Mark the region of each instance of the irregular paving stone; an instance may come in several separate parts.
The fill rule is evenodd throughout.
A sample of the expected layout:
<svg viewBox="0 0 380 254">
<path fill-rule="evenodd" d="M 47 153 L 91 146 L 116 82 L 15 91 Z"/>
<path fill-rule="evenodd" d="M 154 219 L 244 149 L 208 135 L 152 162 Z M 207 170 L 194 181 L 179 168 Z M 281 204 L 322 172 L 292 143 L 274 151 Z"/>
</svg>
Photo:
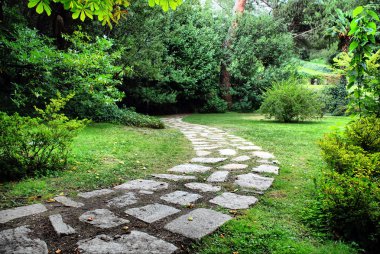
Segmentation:
<svg viewBox="0 0 380 254">
<path fill-rule="evenodd" d="M 261 151 L 256 151 L 251 153 L 256 157 L 264 159 L 270 159 L 274 158 L 274 155 L 270 153 Z"/>
<path fill-rule="evenodd" d="M 195 145 L 209 145 L 209 142 L 203 141 L 193 141 L 192 144 Z"/>
<path fill-rule="evenodd" d="M 91 239 L 82 240 L 77 243 L 80 253 L 92 254 L 96 253 L 100 254 L 111 253 L 136 254 L 170 254 L 176 251 L 177 247 L 170 243 L 164 241 L 148 234 L 143 232 L 136 231 L 132 231 L 128 234 L 120 235 L 113 237 L 105 235 L 99 235 Z"/>
<path fill-rule="evenodd" d="M 125 183 L 114 187 L 114 189 L 118 189 L 137 190 L 141 190 L 154 191 L 158 190 L 167 189 L 168 187 L 168 183 L 155 181 L 153 180 L 148 180 L 139 179 L 135 180 L 129 181 Z"/>
<path fill-rule="evenodd" d="M 227 164 L 220 167 L 219 168 L 219 169 L 230 170 L 237 170 L 244 169 L 248 167 L 248 165 L 244 164 L 237 164 L 231 163 L 233 164 Z"/>
<path fill-rule="evenodd" d="M 236 155 L 237 152 L 235 150 L 231 149 L 222 149 L 218 151 L 220 152 L 219 153 L 223 156 L 231 156 Z"/>
<path fill-rule="evenodd" d="M 233 193 L 227 192 L 226 192 L 221 195 L 216 197 L 208 202 L 216 204 L 225 208 L 234 209 L 245 209 L 249 208 L 249 206 L 257 202 L 257 198 L 256 198 L 252 196 L 248 196 L 238 195 Z"/>
<path fill-rule="evenodd" d="M 14 219 L 15 219 L 36 214 L 41 213 L 47 211 L 46 207 L 44 205 L 40 204 L 32 204 L 34 205 L 23 206 L 10 209 L 2 210 L 0 212 L 0 223 L 5 223 Z"/>
<path fill-rule="evenodd" d="M 192 189 L 198 190 L 204 192 L 216 192 L 221 190 L 221 187 L 219 186 L 214 186 L 209 184 L 201 183 L 188 183 L 184 185 L 187 186 L 185 187 Z"/>
<path fill-rule="evenodd" d="M 215 146 L 194 146 L 194 150 L 212 150 L 216 149 L 220 147 L 219 145 Z"/>
<path fill-rule="evenodd" d="M 245 155 L 244 155 L 242 156 L 241 156 L 231 159 L 231 161 L 238 162 L 242 162 L 250 160 L 250 157 Z"/>
<path fill-rule="evenodd" d="M 26 226 L 23 226 L 12 229 L 5 230 L 0 232 L 0 253 L 28 254 L 47 254 L 48 252 L 47 244 L 43 241 L 39 239 L 32 239 L 28 237 L 28 233 L 33 232 Z"/>
<path fill-rule="evenodd" d="M 165 174 L 152 174 L 152 176 L 159 178 L 171 180 L 175 181 L 186 180 L 193 180 L 198 179 L 194 176 L 184 175 Z"/>
<path fill-rule="evenodd" d="M 217 171 L 213 173 L 207 178 L 208 183 L 209 182 L 222 182 L 226 181 L 227 178 L 229 173 L 228 171 Z"/>
<path fill-rule="evenodd" d="M 189 238 L 196 239 L 201 239 L 202 237 L 211 233 L 226 222 L 232 218 L 228 215 L 208 209 L 203 208 L 199 208 L 194 210 L 189 213 L 178 218 L 167 224 L 164 228 L 174 233 L 177 233 Z"/>
<path fill-rule="evenodd" d="M 208 163 L 212 164 L 216 163 L 221 162 L 227 159 L 228 158 L 215 158 L 199 157 L 195 157 L 197 158 L 192 158 L 191 162 L 198 163 Z"/>
<path fill-rule="evenodd" d="M 76 233 L 76 231 L 69 225 L 63 222 L 63 219 L 61 215 L 59 214 L 49 215 L 49 219 L 54 229 L 58 236 L 65 235 L 70 235 Z"/>
<path fill-rule="evenodd" d="M 79 218 L 80 221 L 88 223 L 100 228 L 110 228 L 118 226 L 129 222 L 128 220 L 117 217 L 115 214 L 110 211 L 106 209 L 94 209 L 96 210 L 89 211 L 82 214 Z"/>
<path fill-rule="evenodd" d="M 180 164 L 182 165 L 178 165 L 168 170 L 168 171 L 182 173 L 202 173 L 207 171 L 211 169 L 211 167 L 204 166 L 195 164 Z"/>
<path fill-rule="evenodd" d="M 154 222 L 161 219 L 179 212 L 181 211 L 177 209 L 169 206 L 156 203 L 155 204 L 147 205 L 142 207 L 136 208 L 132 208 L 125 211 L 128 215 L 131 215 L 145 222 L 150 223 Z"/>
<path fill-rule="evenodd" d="M 191 193 L 183 191 L 176 191 L 162 196 L 161 195 L 160 199 L 164 200 L 170 203 L 178 204 L 183 205 L 187 205 L 194 202 L 203 196 L 193 193 Z"/>
<path fill-rule="evenodd" d="M 278 174 L 279 167 L 277 166 L 272 165 L 268 165 L 262 164 L 264 165 L 260 165 L 257 167 L 253 168 L 254 173 L 255 172 L 259 172 Z"/>
<path fill-rule="evenodd" d="M 140 190 L 139 193 L 142 194 L 149 195 L 155 193 L 152 191 Z"/>
<path fill-rule="evenodd" d="M 73 207 L 78 208 L 84 206 L 84 204 L 80 202 L 73 201 L 73 200 L 65 196 L 58 196 L 54 198 L 54 200 L 64 205 L 65 206 L 69 207 Z"/>
<path fill-rule="evenodd" d="M 109 194 L 114 192 L 113 190 L 109 189 L 99 189 L 101 190 L 96 190 L 88 192 L 84 192 L 78 193 L 78 196 L 84 198 L 88 199 L 89 198 L 96 197 Z"/>
<path fill-rule="evenodd" d="M 244 150 L 260 150 L 263 148 L 256 146 L 240 146 L 236 148 L 239 148 L 237 149 Z"/>
<path fill-rule="evenodd" d="M 212 153 L 209 151 L 198 150 L 197 152 L 196 150 L 196 155 L 201 157 L 202 156 L 206 156 Z"/>
<path fill-rule="evenodd" d="M 249 174 L 238 175 L 236 180 L 235 183 L 236 184 L 242 187 L 252 188 L 263 191 L 268 189 L 271 186 L 274 179 L 272 178 L 267 177 L 263 177 L 259 175 L 251 173 L 247 173 Z"/>
<path fill-rule="evenodd" d="M 114 206 L 120 208 L 125 207 L 125 206 L 137 203 L 138 199 L 133 192 L 129 192 L 123 195 L 112 199 L 107 202 L 107 206 Z"/>
</svg>

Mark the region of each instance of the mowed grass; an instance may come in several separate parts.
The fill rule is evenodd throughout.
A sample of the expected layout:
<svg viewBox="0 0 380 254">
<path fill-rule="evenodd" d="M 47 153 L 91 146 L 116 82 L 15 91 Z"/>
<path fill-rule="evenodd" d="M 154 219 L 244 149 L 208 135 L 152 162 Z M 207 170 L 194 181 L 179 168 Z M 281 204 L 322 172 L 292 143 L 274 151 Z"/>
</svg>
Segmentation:
<svg viewBox="0 0 380 254">
<path fill-rule="evenodd" d="M 105 124 L 92 124 L 79 133 L 72 146 L 72 152 L 69 159 L 69 165 L 67 170 L 56 172 L 51 172 L 50 176 L 30 178 L 15 182 L 2 183 L 0 187 L 1 208 L 19 206 L 24 204 L 43 201 L 62 193 L 74 197 L 78 191 L 87 191 L 105 187 L 111 187 L 130 179 L 143 178 L 155 172 L 164 172 L 169 168 L 190 159 L 193 153 L 190 143 L 179 131 L 172 129 L 158 130 L 126 127 L 121 125 Z"/>
<path fill-rule="evenodd" d="M 227 223 L 216 233 L 205 238 L 193 248 L 192 253 L 236 254 L 275 253 L 316 253 L 335 254 L 356 253 L 355 249 L 346 244 L 329 240 L 326 236 L 312 230 L 302 223 L 302 212 L 314 197 L 315 186 L 314 181 L 319 178 L 324 165 L 317 142 L 322 138 L 324 133 L 343 128 L 351 119 L 347 117 L 327 117 L 315 122 L 286 124 L 268 120 L 257 114 L 248 114 L 229 113 L 225 114 L 199 114 L 186 117 L 184 121 L 218 127 L 251 141 L 260 146 L 265 150 L 272 152 L 281 163 L 280 175 L 276 176 L 274 184 L 263 196 L 259 197 L 259 202 L 242 215 Z"/>
</svg>

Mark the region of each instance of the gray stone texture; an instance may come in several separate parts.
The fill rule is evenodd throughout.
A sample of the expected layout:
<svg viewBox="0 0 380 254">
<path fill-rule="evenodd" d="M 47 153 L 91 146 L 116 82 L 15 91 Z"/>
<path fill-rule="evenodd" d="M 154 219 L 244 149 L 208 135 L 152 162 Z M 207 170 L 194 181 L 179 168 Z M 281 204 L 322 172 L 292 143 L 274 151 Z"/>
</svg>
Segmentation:
<svg viewBox="0 0 380 254">
<path fill-rule="evenodd" d="M 232 218 L 228 215 L 208 209 L 203 208 L 199 208 L 194 210 L 189 213 L 178 218 L 167 224 L 164 228 L 174 233 L 177 233 L 189 238 L 196 239 L 200 239 L 204 236 L 209 234 L 215 231 L 219 227 Z"/>
<path fill-rule="evenodd" d="M 184 185 L 186 186 L 186 187 L 191 189 L 198 190 L 204 192 L 216 192 L 221 190 L 221 187 L 219 186 L 214 186 L 209 184 L 203 183 L 188 183 Z"/>
<path fill-rule="evenodd" d="M 196 157 L 191 160 L 191 162 L 196 163 L 203 163 L 212 164 L 216 163 L 221 162 L 227 159 L 228 158 L 218 158 L 202 157 Z"/>
<path fill-rule="evenodd" d="M 221 195 L 214 198 L 209 201 L 211 203 L 216 204 L 225 208 L 234 209 L 245 209 L 249 208 L 249 206 L 257 202 L 257 198 L 250 196 L 236 195 L 238 194 L 227 192 L 226 192 Z"/>
<path fill-rule="evenodd" d="M 100 228 L 110 228 L 118 226 L 129 222 L 128 220 L 117 217 L 114 213 L 106 209 L 94 209 L 96 210 L 89 211 L 82 214 L 79 218 L 80 221 L 88 223 Z"/>
<path fill-rule="evenodd" d="M 70 235 L 76 233 L 76 231 L 69 225 L 64 222 L 62 216 L 59 214 L 49 215 L 49 219 L 54 229 L 58 236 L 65 235 Z"/>
<path fill-rule="evenodd" d="M 235 150 L 231 149 L 222 149 L 220 150 L 219 151 L 220 155 L 225 156 L 232 156 L 236 155 L 237 152 Z"/>
<path fill-rule="evenodd" d="M 170 254 L 176 251 L 177 247 L 170 243 L 164 241 L 148 234 L 143 232 L 137 231 L 132 231 L 128 234 L 118 235 L 114 237 L 105 235 L 99 235 L 91 239 L 82 240 L 78 242 L 78 248 L 80 251 L 80 253 L 91 254 L 104 254 L 108 253 L 121 254 Z"/>
<path fill-rule="evenodd" d="M 116 197 L 108 201 L 107 204 L 110 207 L 114 206 L 115 207 L 121 208 L 129 205 L 137 203 L 138 199 L 134 193 L 133 192 L 129 192 L 119 197 Z"/>
<path fill-rule="evenodd" d="M 0 212 L 0 223 L 5 223 L 14 219 L 15 219 L 36 214 L 41 213 L 47 211 L 46 207 L 44 205 L 40 204 L 32 204 L 34 205 L 23 206 L 10 209 L 2 210 Z"/>
<path fill-rule="evenodd" d="M 250 157 L 245 155 L 241 156 L 239 156 L 235 158 L 231 159 L 231 161 L 236 162 L 242 162 L 250 160 Z"/>
<path fill-rule="evenodd" d="M 254 151 L 256 152 L 252 152 L 252 155 L 259 158 L 264 159 L 270 159 L 275 158 L 273 154 L 267 152 L 261 151 Z"/>
<path fill-rule="evenodd" d="M 65 206 L 69 207 L 73 207 L 78 208 L 84 206 L 84 204 L 80 202 L 73 201 L 73 200 L 65 196 L 58 196 L 54 198 L 54 200 L 64 205 Z"/>
<path fill-rule="evenodd" d="M 217 171 L 213 173 L 207 178 L 208 183 L 209 182 L 225 182 L 228 176 L 229 172 L 227 171 Z"/>
<path fill-rule="evenodd" d="M 155 204 L 147 205 L 142 207 L 136 208 L 132 208 L 125 211 L 127 214 L 135 217 L 143 221 L 148 223 L 152 223 L 159 220 L 179 212 L 181 211 L 177 209 L 169 206 L 156 203 Z"/>
<path fill-rule="evenodd" d="M 279 167 L 277 166 L 272 165 L 268 165 L 262 164 L 264 165 L 259 165 L 259 166 L 252 169 L 254 172 L 265 173 L 269 173 L 278 174 Z"/>
<path fill-rule="evenodd" d="M 234 183 L 242 187 L 249 188 L 253 188 L 262 191 L 266 190 L 271 186 L 274 179 L 273 178 L 265 177 L 256 174 L 250 173 L 247 174 L 239 175 L 238 174 L 236 182 Z"/>
<path fill-rule="evenodd" d="M 114 189 L 118 189 L 135 190 L 140 190 L 153 191 L 166 189 L 168 188 L 168 184 L 169 183 L 156 181 L 152 180 L 148 180 L 139 179 L 135 180 L 132 180 L 120 185 L 114 187 Z"/>
<path fill-rule="evenodd" d="M 186 175 L 182 175 L 166 174 L 153 174 L 152 176 L 156 177 L 157 178 L 166 179 L 174 181 L 187 180 L 193 180 L 198 179 L 194 176 Z"/>
<path fill-rule="evenodd" d="M 241 146 L 237 147 L 238 149 L 243 150 L 261 150 L 262 148 L 257 146 L 253 146 L 251 145 L 249 146 Z"/>
<path fill-rule="evenodd" d="M 5 230 L 0 232 L 0 253 L 4 253 L 6 254 L 10 253 L 17 254 L 47 254 L 48 252 L 47 244 L 43 241 L 39 239 L 33 239 L 29 238 L 28 234 L 32 232 L 27 226 L 23 226 L 12 229 Z"/>
<path fill-rule="evenodd" d="M 219 167 L 219 169 L 228 170 L 238 170 L 245 169 L 249 166 L 245 164 L 241 164 L 231 163 L 232 164 L 227 164 Z"/>
<path fill-rule="evenodd" d="M 86 199 L 100 196 L 109 194 L 114 192 L 113 190 L 109 189 L 99 189 L 101 190 L 96 190 L 88 192 L 84 192 L 78 193 L 78 196 L 83 198 L 87 198 Z"/>
<path fill-rule="evenodd" d="M 196 155 L 200 157 L 209 155 L 212 153 L 209 151 L 198 150 L 197 152 L 196 150 Z"/>
<path fill-rule="evenodd" d="M 202 173 L 210 170 L 211 168 L 211 167 L 194 164 L 180 164 L 182 165 L 178 165 L 168 170 L 168 171 L 172 172 L 183 173 Z"/>
<path fill-rule="evenodd" d="M 162 196 L 159 198 L 168 202 L 181 205 L 187 205 L 194 202 L 203 196 L 193 193 L 191 193 L 183 191 L 176 191 Z"/>
</svg>

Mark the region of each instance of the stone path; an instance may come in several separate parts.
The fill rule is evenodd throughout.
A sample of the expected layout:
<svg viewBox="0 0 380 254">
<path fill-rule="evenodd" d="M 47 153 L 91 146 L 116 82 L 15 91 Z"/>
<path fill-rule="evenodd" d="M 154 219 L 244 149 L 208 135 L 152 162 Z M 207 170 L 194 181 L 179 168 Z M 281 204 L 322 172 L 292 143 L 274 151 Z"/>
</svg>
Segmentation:
<svg viewBox="0 0 380 254">
<path fill-rule="evenodd" d="M 163 119 L 168 126 L 179 129 L 192 143 L 196 154 L 189 162 L 170 168 L 166 173 L 154 174 L 149 179 L 135 179 L 112 188 L 80 193 L 75 199 L 63 196 L 55 197 L 54 202 L 14 208 L 0 211 L 0 253 L 131 253 L 142 254 L 189 253 L 188 248 L 192 241 L 197 240 L 213 232 L 236 215 L 236 209 L 247 209 L 259 201 L 260 195 L 272 185 L 275 176 L 280 171 L 274 156 L 248 141 L 216 128 L 182 122 L 180 117 Z"/>
</svg>

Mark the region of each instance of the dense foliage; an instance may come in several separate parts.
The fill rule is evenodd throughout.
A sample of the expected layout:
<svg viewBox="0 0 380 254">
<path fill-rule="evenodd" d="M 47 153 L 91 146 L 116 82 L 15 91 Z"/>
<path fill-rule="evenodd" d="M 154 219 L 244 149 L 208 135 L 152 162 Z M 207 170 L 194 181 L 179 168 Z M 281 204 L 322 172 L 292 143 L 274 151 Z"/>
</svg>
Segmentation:
<svg viewBox="0 0 380 254">
<path fill-rule="evenodd" d="M 322 105 L 317 94 L 303 85 L 301 81 L 294 78 L 293 78 L 275 83 L 272 88 L 267 91 L 264 96 L 265 98 L 263 103 L 261 106 L 260 111 L 266 115 L 266 117 L 270 118 L 274 117 L 276 120 L 284 122 L 301 121 L 322 117 Z"/>
<path fill-rule="evenodd" d="M 373 251 L 379 248 L 380 230 L 379 224 L 380 218 L 380 184 L 379 180 L 380 168 L 380 119 L 373 117 L 364 117 L 351 122 L 346 128 L 343 134 L 333 133 L 326 136 L 320 143 L 323 152 L 323 156 L 328 165 L 328 169 L 323 173 L 323 178 L 319 183 L 317 201 L 309 211 L 310 213 L 309 222 L 342 238 L 356 242 L 367 249 Z"/>
<path fill-rule="evenodd" d="M 43 175 L 50 172 L 64 169 L 66 165 L 71 143 L 77 132 L 87 124 L 88 120 L 69 120 L 64 114 L 58 113 L 73 96 L 71 95 L 63 99 L 60 95 L 57 99 L 52 99 L 44 110 L 36 108 L 38 117 L 23 117 L 16 113 L 10 116 L 3 112 L 0 112 L 0 168 L 1 166 L 0 176 L 2 180 L 11 179 L 27 176 Z"/>
</svg>

